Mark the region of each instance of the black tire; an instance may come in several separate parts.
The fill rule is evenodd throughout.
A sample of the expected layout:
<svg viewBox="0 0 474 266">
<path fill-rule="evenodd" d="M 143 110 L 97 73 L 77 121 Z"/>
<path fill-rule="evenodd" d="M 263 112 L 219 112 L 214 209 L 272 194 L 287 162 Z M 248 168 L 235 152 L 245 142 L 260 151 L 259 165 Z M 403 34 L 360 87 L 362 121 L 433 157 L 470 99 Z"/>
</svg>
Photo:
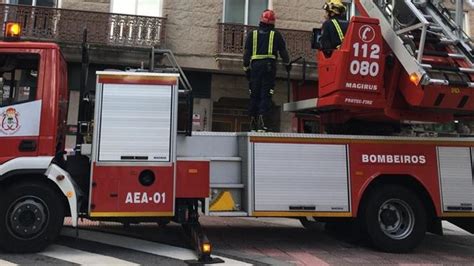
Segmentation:
<svg viewBox="0 0 474 266">
<path fill-rule="evenodd" d="M 21 253 L 27 253 L 38 252 L 44 249 L 54 241 L 59 234 L 64 222 L 64 210 L 63 201 L 55 190 L 44 183 L 19 183 L 7 188 L 0 196 L 0 248 L 8 252 Z"/>
<path fill-rule="evenodd" d="M 385 252 L 398 253 L 404 253 L 409 252 L 416 248 L 422 241 L 426 233 L 427 223 L 426 212 L 420 199 L 417 197 L 415 192 L 404 187 L 396 185 L 388 185 L 375 188 L 373 192 L 367 198 L 365 206 L 361 206 L 361 214 L 369 239 L 375 248 Z"/>
</svg>

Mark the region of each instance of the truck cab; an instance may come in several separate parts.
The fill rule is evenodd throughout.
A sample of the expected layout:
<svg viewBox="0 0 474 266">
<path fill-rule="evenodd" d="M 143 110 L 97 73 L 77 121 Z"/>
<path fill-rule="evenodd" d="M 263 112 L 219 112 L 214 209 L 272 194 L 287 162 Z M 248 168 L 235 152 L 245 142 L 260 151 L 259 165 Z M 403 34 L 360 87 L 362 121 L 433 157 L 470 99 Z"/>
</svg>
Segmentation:
<svg viewBox="0 0 474 266">
<path fill-rule="evenodd" d="M 53 158 L 58 151 L 64 150 L 68 97 L 66 63 L 57 44 L 47 43 L 19 42 L 0 42 L 0 119 L 1 123 L 0 132 L 0 180 L 9 173 L 8 166 L 18 160 L 36 160 L 36 158 Z M 34 168 L 46 169 L 49 164 L 46 159 L 43 164 L 39 164 Z"/>
<path fill-rule="evenodd" d="M 0 217 L 0 230 L 1 248 L 16 252 L 39 251 L 52 242 L 58 234 L 64 221 L 63 217 L 69 213 L 77 219 L 78 199 L 81 193 L 65 170 L 53 163 L 56 154 L 64 150 L 67 111 L 68 105 L 67 70 L 66 62 L 57 44 L 36 42 L 19 42 L 11 41 L 0 41 Z"/>
</svg>

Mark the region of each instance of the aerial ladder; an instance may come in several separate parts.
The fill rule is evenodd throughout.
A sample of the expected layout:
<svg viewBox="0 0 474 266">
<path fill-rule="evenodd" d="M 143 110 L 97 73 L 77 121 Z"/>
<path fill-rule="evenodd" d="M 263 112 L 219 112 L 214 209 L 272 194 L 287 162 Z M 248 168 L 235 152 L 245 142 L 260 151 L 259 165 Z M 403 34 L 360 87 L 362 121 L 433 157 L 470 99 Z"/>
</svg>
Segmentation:
<svg viewBox="0 0 474 266">
<path fill-rule="evenodd" d="M 401 121 L 417 121 L 441 123 L 461 119 L 470 119 L 474 113 L 474 59 L 472 41 L 462 29 L 463 1 L 457 1 L 455 18 L 441 1 L 403 0 L 355 0 L 355 6 L 358 15 L 351 18 L 348 30 L 341 48 L 333 51 L 330 57 L 322 52 L 318 52 L 318 69 L 319 79 L 318 98 L 303 99 L 285 104 L 284 110 L 299 113 L 312 113 L 320 116 L 322 123 L 326 125 L 342 124 L 355 120 L 362 124 L 367 121 L 397 124 Z"/>
</svg>

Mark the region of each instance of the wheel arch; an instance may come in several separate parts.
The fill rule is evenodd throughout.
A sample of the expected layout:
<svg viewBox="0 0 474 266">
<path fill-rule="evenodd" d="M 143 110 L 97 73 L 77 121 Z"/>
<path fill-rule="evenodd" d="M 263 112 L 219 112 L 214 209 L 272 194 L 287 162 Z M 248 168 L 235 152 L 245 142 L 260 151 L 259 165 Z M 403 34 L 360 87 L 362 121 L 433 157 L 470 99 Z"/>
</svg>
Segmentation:
<svg viewBox="0 0 474 266">
<path fill-rule="evenodd" d="M 439 219 L 436 210 L 435 204 L 429 192 L 421 182 L 415 177 L 411 175 L 405 174 L 384 174 L 378 176 L 371 181 L 361 193 L 362 197 L 360 199 L 357 210 L 357 216 L 360 216 L 363 211 L 363 206 L 366 204 L 370 194 L 376 189 L 381 186 L 392 185 L 397 185 L 402 186 L 413 191 L 419 198 L 422 202 L 428 216 L 428 222 L 427 226 L 430 232 L 439 233 L 440 228 L 435 228 L 439 226 L 438 225 Z"/>
<path fill-rule="evenodd" d="M 40 183 L 45 185 L 53 189 L 57 194 L 61 200 L 65 211 L 65 215 L 70 215 L 70 208 L 66 197 L 55 182 L 50 179 L 45 175 L 46 169 L 22 169 L 20 170 L 14 170 L 0 176 L 0 190 L 5 189 L 12 185 L 19 183 Z"/>
</svg>

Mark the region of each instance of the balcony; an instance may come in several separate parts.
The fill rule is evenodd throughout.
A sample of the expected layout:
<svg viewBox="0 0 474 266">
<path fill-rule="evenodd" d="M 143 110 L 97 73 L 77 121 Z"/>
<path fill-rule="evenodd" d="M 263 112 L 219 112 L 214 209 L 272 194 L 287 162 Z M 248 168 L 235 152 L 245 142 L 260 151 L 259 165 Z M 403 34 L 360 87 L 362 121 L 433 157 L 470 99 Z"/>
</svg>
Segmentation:
<svg viewBox="0 0 474 266">
<path fill-rule="evenodd" d="M 27 40 L 55 42 L 62 45 L 76 45 L 82 43 L 83 37 L 83 30 L 87 28 L 88 36 L 88 42 L 93 45 L 122 48 L 135 47 L 159 47 L 164 45 L 165 39 L 165 18 L 155 17 L 135 16 L 131 15 L 85 11 L 51 8 L 16 5 L 0 4 L 0 20 L 2 24 L 1 30 L 4 31 L 6 21 L 13 21 L 21 23 L 23 28 L 22 39 Z"/>
<path fill-rule="evenodd" d="M 257 27 L 248 25 L 225 23 L 219 23 L 218 28 L 218 47 L 217 54 L 221 57 L 229 56 L 230 57 L 239 56 L 241 57 L 243 53 L 244 44 L 247 33 L 257 28 Z M 311 49 L 311 44 L 312 32 L 308 31 L 282 29 L 278 29 L 285 39 L 290 56 L 293 59 L 300 57 L 305 58 L 308 63 L 315 63 L 315 51 Z"/>
</svg>

